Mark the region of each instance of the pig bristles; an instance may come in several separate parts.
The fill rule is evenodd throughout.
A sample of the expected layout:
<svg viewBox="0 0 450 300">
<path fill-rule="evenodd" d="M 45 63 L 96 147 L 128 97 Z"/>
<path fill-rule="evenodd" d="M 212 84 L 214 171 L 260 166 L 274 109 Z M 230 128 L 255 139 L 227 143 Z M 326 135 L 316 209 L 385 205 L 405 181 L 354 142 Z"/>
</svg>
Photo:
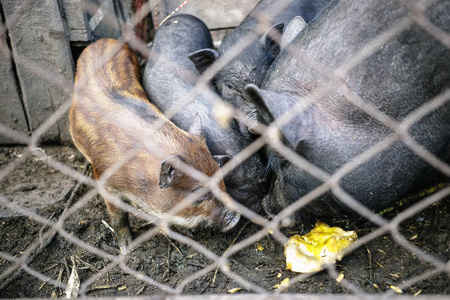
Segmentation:
<svg viewBox="0 0 450 300">
<path fill-rule="evenodd" d="M 168 19 L 180 9 L 186 4 L 190 1 L 188 0 L 186 0 L 181 4 L 173 11 L 160 23 L 158 27 L 159 27 Z"/>
</svg>

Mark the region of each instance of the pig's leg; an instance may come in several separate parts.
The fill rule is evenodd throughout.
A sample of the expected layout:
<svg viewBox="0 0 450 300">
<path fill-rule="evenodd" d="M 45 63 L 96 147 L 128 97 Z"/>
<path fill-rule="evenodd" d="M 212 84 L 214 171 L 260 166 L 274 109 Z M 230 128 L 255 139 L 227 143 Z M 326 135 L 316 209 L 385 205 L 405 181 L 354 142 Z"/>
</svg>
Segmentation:
<svg viewBox="0 0 450 300">
<path fill-rule="evenodd" d="M 128 213 L 121 210 L 107 201 L 105 201 L 109 214 L 110 214 L 111 224 L 114 230 L 115 235 L 117 239 L 118 243 L 120 249 L 123 254 L 127 254 L 131 250 L 130 245 L 132 241 L 132 234 L 130 224 L 129 225 Z"/>
</svg>

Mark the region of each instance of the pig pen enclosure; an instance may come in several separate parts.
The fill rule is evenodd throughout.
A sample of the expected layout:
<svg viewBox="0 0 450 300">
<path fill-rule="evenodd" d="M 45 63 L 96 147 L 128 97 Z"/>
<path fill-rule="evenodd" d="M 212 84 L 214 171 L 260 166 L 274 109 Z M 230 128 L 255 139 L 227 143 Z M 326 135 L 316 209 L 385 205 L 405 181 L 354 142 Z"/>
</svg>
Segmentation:
<svg viewBox="0 0 450 300">
<path fill-rule="evenodd" d="M 0 298 L 113 297 L 144 296 L 149 299 L 230 298 L 315 298 L 319 299 L 360 298 L 448 298 L 450 283 L 450 184 L 450 165 L 428 151 L 408 135 L 408 129 L 425 115 L 450 103 L 450 85 L 402 120 L 396 121 L 368 105 L 363 110 L 391 129 L 394 133 L 365 151 L 352 162 L 326 177 L 322 186 L 271 218 L 262 211 L 256 213 L 225 198 L 225 204 L 242 214 L 242 218 L 233 229 L 224 233 L 215 228 L 203 227 L 187 231 L 152 219 L 127 204 L 136 248 L 125 256 L 120 253 L 101 194 L 106 191 L 94 179 L 92 167 L 72 143 L 68 129 L 68 116 L 74 84 L 75 62 L 81 51 L 92 42 L 103 37 L 119 39 L 129 44 L 137 54 L 143 69 L 155 30 L 171 12 L 195 14 L 207 24 L 217 48 L 225 34 L 240 23 L 258 1 L 173 1 L 79 0 L 35 1 L 0 0 L 1 23 L 0 30 L 0 279 Z M 381 211 L 374 212 L 361 206 L 346 193 L 340 193 L 339 180 L 364 160 L 369 160 L 397 140 L 401 140 L 419 157 L 441 173 L 438 181 L 404 197 Z M 287 270 L 283 245 L 289 236 L 308 233 L 317 221 L 357 232 L 359 239 L 343 259 L 319 272 L 300 274 Z M 445 0 L 427 1 L 391 0 L 405 8 L 407 15 L 389 29 L 359 47 L 357 55 L 330 76 L 338 81 L 345 77 L 345 73 L 381 48 L 391 39 L 413 26 L 418 26 L 433 39 L 450 49 L 450 31 L 437 26 L 427 18 L 427 7 Z M 320 218 L 306 212 L 301 221 L 290 227 L 281 227 L 287 217 L 327 190 L 341 195 L 339 199 L 352 209 L 352 213 Z M 229 162 L 238 164 L 266 145 L 273 147 L 291 163 L 312 173 L 323 171 L 306 163 L 304 159 L 280 140 L 270 127 L 261 126 L 261 135 L 239 155 Z M 196 86 L 199 90 L 219 70 L 212 65 L 210 74 L 204 73 Z M 224 164 L 224 172 L 231 172 L 230 164 Z M 222 113 L 228 108 L 216 103 Z M 449 11 L 441 14 L 449 22 Z M 352 105 L 361 105 L 358 98 Z"/>
</svg>

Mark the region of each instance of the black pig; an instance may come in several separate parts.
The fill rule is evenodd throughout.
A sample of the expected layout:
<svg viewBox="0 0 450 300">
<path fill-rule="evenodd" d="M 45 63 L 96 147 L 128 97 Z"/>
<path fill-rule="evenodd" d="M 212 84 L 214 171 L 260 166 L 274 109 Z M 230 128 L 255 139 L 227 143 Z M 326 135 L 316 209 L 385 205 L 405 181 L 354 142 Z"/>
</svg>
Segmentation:
<svg viewBox="0 0 450 300">
<path fill-rule="evenodd" d="M 296 16 L 301 16 L 306 22 L 310 22 L 331 0 L 261 0 L 240 25 L 226 35 L 217 51 L 212 48 L 203 49 L 193 53 L 189 56 L 201 73 L 210 65 L 225 53 L 234 53 L 234 59 L 218 72 L 214 79 L 214 84 L 222 98 L 230 104 L 246 113 L 250 112 L 249 108 L 244 106 L 243 95 L 246 85 L 252 83 L 260 86 L 268 69 L 280 51 L 280 38 L 285 24 Z M 237 49 L 231 49 L 243 38 L 256 38 L 256 30 L 265 30 L 264 34 L 259 37 L 240 53 Z M 250 139 L 247 127 L 239 122 L 241 132 Z M 252 129 L 254 123 L 249 126 L 251 133 Z M 271 22 L 264 22 L 264 18 L 269 20 Z"/>
<path fill-rule="evenodd" d="M 198 78 L 199 74 L 194 65 L 188 57 L 189 53 L 204 48 L 212 47 L 212 41 L 209 31 L 202 21 L 192 15 L 177 15 L 169 19 L 157 30 L 147 65 L 144 72 L 143 86 L 151 101 L 164 113 L 174 106 L 188 97 L 189 93 L 193 91 L 195 82 Z M 249 142 L 242 137 L 234 119 L 226 129 L 221 127 L 212 115 L 213 105 L 205 97 L 197 96 L 192 102 L 171 118 L 174 123 L 182 129 L 189 128 L 194 119 L 199 116 L 201 120 L 203 134 L 210 152 L 220 161 L 224 162 L 235 155 L 248 146 Z M 254 154 L 242 163 L 224 178 L 227 191 L 235 200 L 256 211 L 261 211 L 261 200 L 267 192 L 267 186 L 265 170 L 266 164 L 258 154 Z"/>
<path fill-rule="evenodd" d="M 391 129 L 349 102 L 349 95 L 356 95 L 394 120 L 399 122 L 450 86 L 450 49 L 414 22 L 392 37 L 372 54 L 348 70 L 337 83 L 328 78 L 329 74 L 352 60 L 363 47 L 398 24 L 405 26 L 403 20 L 408 14 L 408 10 L 396 1 L 386 0 L 354 1 L 342 0 L 327 8 L 316 20 L 305 27 L 279 55 L 271 67 L 260 89 L 254 85 L 247 85 L 248 101 L 257 107 L 259 121 L 268 124 L 292 109 L 295 105 L 303 104 L 306 108 L 281 128 L 287 144 L 309 161 L 331 174 L 360 154 L 393 133 Z M 379 210 L 400 199 L 415 189 L 437 180 L 433 168 L 399 140 L 360 165 L 340 179 L 339 183 L 342 188 L 361 203 L 370 209 Z M 276 213 L 323 183 L 305 171 L 294 166 L 272 149 L 268 149 L 270 165 L 276 176 L 263 206 L 270 215 Z M 434 108 L 408 129 L 410 136 L 424 148 L 445 162 L 450 161 L 450 102 L 448 98 L 444 103 Z M 432 24 L 444 32 L 450 32 L 450 1 L 435 1 L 426 10 L 425 15 Z M 319 197 L 305 208 L 317 215 L 327 215 L 334 211 L 342 211 L 343 206 L 332 192 Z"/>
</svg>

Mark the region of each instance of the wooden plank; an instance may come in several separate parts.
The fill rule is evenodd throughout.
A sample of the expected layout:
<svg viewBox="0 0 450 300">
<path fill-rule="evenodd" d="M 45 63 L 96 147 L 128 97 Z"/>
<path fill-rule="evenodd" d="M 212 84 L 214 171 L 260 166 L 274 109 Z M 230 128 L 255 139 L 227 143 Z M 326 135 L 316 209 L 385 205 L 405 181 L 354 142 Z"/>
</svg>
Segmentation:
<svg viewBox="0 0 450 300">
<path fill-rule="evenodd" d="M 1 105 L 0 114 L 0 122 L 12 129 L 26 133 L 28 132 L 28 128 L 24 112 L 16 82 L 13 66 L 6 40 L 5 35 L 0 35 L 0 101 Z M 0 134 L 0 145 L 5 144 L 16 144 L 16 141 Z M 3 20 L 0 13 L 0 24 L 3 24 Z"/>
<path fill-rule="evenodd" d="M 83 10 L 81 0 L 63 0 L 62 2 L 64 10 L 66 21 L 67 26 L 69 31 L 70 41 L 73 42 L 86 42 L 90 41 L 90 33 L 88 29 L 87 24 L 86 16 Z"/>
<path fill-rule="evenodd" d="M 201 0 L 195 1 L 191 0 L 176 13 L 191 14 L 202 20 L 208 27 L 211 30 L 222 28 L 234 27 L 238 26 L 247 15 L 255 6 L 260 0 L 231 0 L 227 1 L 207 0 Z M 163 20 L 167 16 L 177 8 L 185 0 L 151 0 L 152 4 L 156 7 L 152 14 L 156 24 L 159 25 Z"/>
<path fill-rule="evenodd" d="M 9 32 L 13 54 L 16 65 L 23 100 L 31 129 L 34 130 L 47 120 L 58 107 L 72 97 L 69 91 L 74 79 L 74 68 L 67 33 L 64 28 L 57 1 L 46 0 L 38 1 L 14 0 L 0 0 L 4 11 Z M 67 113 L 61 118 L 43 134 L 41 141 L 46 142 L 67 142 L 71 140 L 68 129 L 68 118 Z M 42 78 L 41 73 L 59 80 L 62 80 L 63 84 L 56 84 Z M 22 3 L 26 3 L 27 7 L 21 13 L 19 9 Z M 37 65 L 39 70 L 33 69 L 31 65 Z M 19 17 L 14 17 L 18 11 Z M 29 64 L 23 61 L 33 62 Z"/>
</svg>

